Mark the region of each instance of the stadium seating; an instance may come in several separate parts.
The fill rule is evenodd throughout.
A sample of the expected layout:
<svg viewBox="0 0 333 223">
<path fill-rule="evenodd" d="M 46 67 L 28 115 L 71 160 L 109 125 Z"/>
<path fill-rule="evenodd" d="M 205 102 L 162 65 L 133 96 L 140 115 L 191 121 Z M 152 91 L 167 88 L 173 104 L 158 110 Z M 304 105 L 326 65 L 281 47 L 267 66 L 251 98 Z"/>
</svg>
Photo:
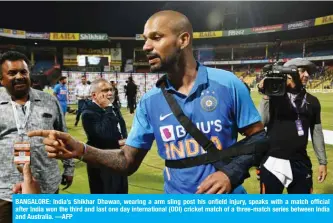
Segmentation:
<svg viewBox="0 0 333 223">
<path fill-rule="evenodd" d="M 44 73 L 48 70 L 53 67 L 54 63 L 53 61 L 39 60 L 41 61 L 36 61 L 36 62 L 33 68 L 32 72 L 36 74 L 43 73 Z"/>
</svg>

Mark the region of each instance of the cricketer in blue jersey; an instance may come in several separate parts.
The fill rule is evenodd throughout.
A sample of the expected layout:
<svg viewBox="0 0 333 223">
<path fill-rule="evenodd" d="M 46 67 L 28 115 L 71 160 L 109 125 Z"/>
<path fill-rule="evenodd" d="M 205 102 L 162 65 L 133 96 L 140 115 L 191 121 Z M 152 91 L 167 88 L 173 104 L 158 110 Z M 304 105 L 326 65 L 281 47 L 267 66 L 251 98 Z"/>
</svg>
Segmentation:
<svg viewBox="0 0 333 223">
<path fill-rule="evenodd" d="M 227 149 L 237 141 L 237 136 L 239 132 L 250 138 L 264 130 L 259 115 L 244 84 L 232 73 L 217 69 L 209 68 L 197 63 L 193 55 L 192 46 L 193 33 L 192 26 L 186 16 L 174 11 L 161 11 L 149 18 L 144 27 L 144 33 L 145 43 L 143 47 L 149 61 L 150 67 L 153 72 L 165 72 L 167 76 L 166 88 L 176 100 L 186 115 L 216 145 L 217 149 Z M 38 131 L 30 132 L 28 136 L 45 136 L 46 149 L 50 157 L 63 159 L 75 157 L 89 163 L 104 165 L 121 174 L 131 175 L 136 172 L 151 147 L 154 140 L 156 140 L 159 154 L 162 159 L 173 160 L 197 156 L 204 152 L 197 142 L 188 134 L 175 118 L 162 94 L 161 89 L 156 87 L 143 96 L 137 107 L 132 128 L 124 146 L 118 150 L 101 150 L 84 144 L 76 140 L 66 133 L 51 131 Z M 249 175 L 248 171 L 250 167 L 254 165 L 254 154 L 237 156 L 228 163 L 223 164 L 217 169 L 211 164 L 179 169 L 165 168 L 164 173 L 165 183 L 164 187 L 165 193 L 204 193 L 211 194 L 234 193 L 246 193 L 241 185 Z M 64 145 L 58 144 L 60 139 Z"/>
<path fill-rule="evenodd" d="M 64 114 L 65 115 L 67 111 L 67 99 L 68 91 L 66 85 L 67 78 L 65 77 L 61 77 L 59 81 L 59 84 L 55 85 L 54 90 L 54 96 L 57 97 L 58 100 L 61 106 L 62 110 Z"/>
</svg>

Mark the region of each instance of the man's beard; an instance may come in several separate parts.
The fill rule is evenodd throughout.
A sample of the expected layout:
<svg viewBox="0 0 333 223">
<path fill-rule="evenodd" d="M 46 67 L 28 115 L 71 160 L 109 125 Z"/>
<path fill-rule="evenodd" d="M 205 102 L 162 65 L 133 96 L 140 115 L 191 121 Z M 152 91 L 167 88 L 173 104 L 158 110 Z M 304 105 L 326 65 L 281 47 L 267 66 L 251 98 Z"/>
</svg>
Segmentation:
<svg viewBox="0 0 333 223">
<path fill-rule="evenodd" d="M 162 59 L 159 55 L 155 55 L 160 59 L 160 64 L 158 65 L 151 65 L 150 68 L 151 72 L 155 72 L 153 73 L 160 72 L 167 72 L 171 69 L 178 63 L 180 56 L 180 50 L 178 50 L 171 55 L 167 57 L 163 60 Z"/>
</svg>

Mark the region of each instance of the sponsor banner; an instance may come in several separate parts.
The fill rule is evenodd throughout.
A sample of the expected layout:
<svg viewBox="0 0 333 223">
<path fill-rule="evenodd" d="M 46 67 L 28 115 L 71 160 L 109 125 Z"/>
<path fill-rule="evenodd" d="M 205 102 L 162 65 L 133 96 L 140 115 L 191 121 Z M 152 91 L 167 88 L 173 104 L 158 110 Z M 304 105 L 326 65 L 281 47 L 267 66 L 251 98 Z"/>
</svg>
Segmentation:
<svg viewBox="0 0 333 223">
<path fill-rule="evenodd" d="M 79 41 L 80 39 L 80 34 L 78 33 L 50 33 L 50 40 L 57 41 Z"/>
<path fill-rule="evenodd" d="M 319 17 L 315 19 L 315 26 L 328 24 L 333 23 L 333 15 L 329 15 L 327 16 Z"/>
<path fill-rule="evenodd" d="M 298 22 L 287 23 L 283 25 L 283 30 L 292 30 L 296 29 L 307 28 L 313 26 L 315 21 L 314 19 L 309 19 L 311 20 L 296 21 Z"/>
<path fill-rule="evenodd" d="M 241 61 L 239 60 L 237 61 L 206 61 L 202 63 L 205 65 L 230 65 L 241 64 Z"/>
<path fill-rule="evenodd" d="M 89 33 L 80 33 L 80 40 L 96 41 L 101 41 L 108 40 L 108 36 L 107 34 Z"/>
<path fill-rule="evenodd" d="M 26 37 L 26 32 L 21 30 L 16 30 L 0 28 L 0 36 L 12 38 L 16 38 L 25 39 Z"/>
<path fill-rule="evenodd" d="M 51 39 L 50 38 L 50 33 L 46 33 L 30 32 L 26 32 L 26 38 L 29 39 L 47 40 Z"/>
<path fill-rule="evenodd" d="M 207 32 L 195 32 L 193 33 L 193 37 L 194 39 L 205 38 L 211 38 L 222 37 L 223 35 L 223 31 L 211 31 Z"/>
<path fill-rule="evenodd" d="M 88 48 L 78 48 L 78 54 L 82 55 L 86 54 L 91 55 L 110 55 L 110 48 L 102 48 L 98 49 Z"/>
<path fill-rule="evenodd" d="M 144 40 L 143 34 L 136 34 L 136 38 L 135 36 L 136 40 Z"/>
<path fill-rule="evenodd" d="M 246 28 L 248 29 L 242 29 L 230 30 L 224 31 L 226 37 L 227 36 L 235 36 L 246 35 L 253 34 L 252 29 L 250 28 Z"/>
<path fill-rule="evenodd" d="M 265 33 L 272 32 L 281 31 L 283 27 L 283 24 L 276 24 L 278 25 L 264 26 L 260 27 L 256 27 L 252 28 L 252 31 L 255 33 Z"/>
<path fill-rule="evenodd" d="M 63 61 L 63 65 L 66 66 L 78 66 L 78 62 L 77 59 L 64 59 Z"/>
</svg>

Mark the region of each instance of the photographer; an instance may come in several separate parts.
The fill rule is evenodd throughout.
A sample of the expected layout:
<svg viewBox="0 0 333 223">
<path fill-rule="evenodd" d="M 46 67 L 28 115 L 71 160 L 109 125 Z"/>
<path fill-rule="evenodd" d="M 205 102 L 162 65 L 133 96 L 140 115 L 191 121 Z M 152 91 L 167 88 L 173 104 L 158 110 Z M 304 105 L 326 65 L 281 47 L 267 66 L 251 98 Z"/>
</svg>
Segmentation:
<svg viewBox="0 0 333 223">
<path fill-rule="evenodd" d="M 267 133 L 271 141 L 271 149 L 261 164 L 260 173 L 261 194 L 281 194 L 286 187 L 289 194 L 307 194 L 312 193 L 313 182 L 312 177 L 312 166 L 311 161 L 306 152 L 309 129 L 311 135 L 314 149 L 319 162 L 319 171 L 318 180 L 321 184 L 325 179 L 327 174 L 327 161 L 324 140 L 321 123 L 321 109 L 319 100 L 314 96 L 306 92 L 305 87 L 308 81 L 310 75 L 315 69 L 315 65 L 309 61 L 301 58 L 297 58 L 289 61 L 283 65 L 283 69 L 294 66 L 298 73 L 291 73 L 286 75 L 286 92 L 280 96 L 264 96 L 260 104 L 260 111 L 264 125 L 267 127 Z M 260 92 L 268 92 L 266 88 L 265 84 L 276 87 L 281 85 L 272 85 L 272 82 L 266 82 L 265 78 L 257 85 Z"/>
</svg>

